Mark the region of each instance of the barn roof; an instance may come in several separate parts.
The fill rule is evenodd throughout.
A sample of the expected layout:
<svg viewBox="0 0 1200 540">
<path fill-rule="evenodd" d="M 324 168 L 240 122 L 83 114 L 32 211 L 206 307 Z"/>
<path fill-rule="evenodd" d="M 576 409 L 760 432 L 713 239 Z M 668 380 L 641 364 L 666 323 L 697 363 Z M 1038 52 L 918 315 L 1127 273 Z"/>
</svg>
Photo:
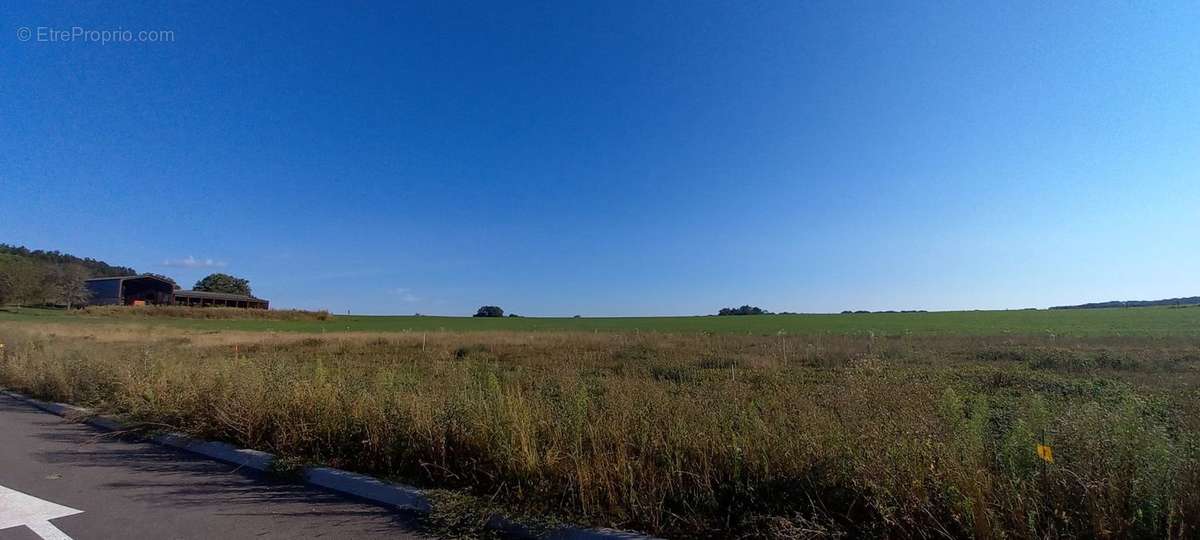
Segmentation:
<svg viewBox="0 0 1200 540">
<path fill-rule="evenodd" d="M 103 281 L 114 280 L 118 280 L 122 281 L 128 279 L 135 278 L 139 276 L 109 276 L 105 277 L 89 278 L 84 281 L 90 282 Z"/>
<path fill-rule="evenodd" d="M 251 296 L 227 293 L 189 290 L 178 290 L 174 292 L 175 296 L 187 296 L 199 298 L 204 298 L 226 300 L 264 301 L 263 299 Z"/>
<path fill-rule="evenodd" d="M 150 279 L 155 280 L 172 285 L 173 288 L 175 284 L 158 276 L 146 274 L 141 274 L 139 275 L 115 276 L 92 278 L 86 279 L 85 282 L 93 282 L 110 281 L 114 280 L 119 281 L 124 281 L 136 279 Z"/>
</svg>

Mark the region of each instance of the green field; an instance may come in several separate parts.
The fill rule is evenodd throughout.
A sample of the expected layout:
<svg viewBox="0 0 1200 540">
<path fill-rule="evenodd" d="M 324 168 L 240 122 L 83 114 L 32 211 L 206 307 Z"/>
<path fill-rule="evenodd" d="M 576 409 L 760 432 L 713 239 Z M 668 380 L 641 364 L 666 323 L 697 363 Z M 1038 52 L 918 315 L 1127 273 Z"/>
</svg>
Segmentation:
<svg viewBox="0 0 1200 540">
<path fill-rule="evenodd" d="M 490 318 L 415 316 L 335 316 L 330 320 L 310 320 L 290 321 L 251 319 L 167 319 L 137 318 L 136 322 L 204 331 L 227 330 L 322 333 L 327 332 L 544 331 L 613 332 L 711 333 L 764 335 L 783 333 L 797 335 L 824 334 L 861 335 L 1054 335 L 1084 337 L 1107 336 L 1200 337 L 1200 307 L 1177 308 L 1148 307 L 1075 310 L 961 311 L 954 312 L 729 316 L 572 318 Z M 130 318 L 84 316 L 53 310 L 8 308 L 0 311 L 0 321 L 14 321 L 83 324 L 128 323 Z"/>
</svg>

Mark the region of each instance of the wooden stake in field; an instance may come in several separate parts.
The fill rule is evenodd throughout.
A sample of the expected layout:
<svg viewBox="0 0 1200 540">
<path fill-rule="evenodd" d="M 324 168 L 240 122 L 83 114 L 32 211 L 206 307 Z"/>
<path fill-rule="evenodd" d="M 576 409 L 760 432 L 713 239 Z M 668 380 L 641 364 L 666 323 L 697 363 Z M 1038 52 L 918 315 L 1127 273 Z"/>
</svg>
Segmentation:
<svg viewBox="0 0 1200 540">
<path fill-rule="evenodd" d="M 1035 447 L 1037 454 L 1042 461 L 1040 473 L 1043 481 L 1046 481 L 1047 469 L 1047 465 L 1054 463 L 1053 448 L 1046 443 L 1045 429 L 1042 429 L 1039 441 Z"/>
</svg>

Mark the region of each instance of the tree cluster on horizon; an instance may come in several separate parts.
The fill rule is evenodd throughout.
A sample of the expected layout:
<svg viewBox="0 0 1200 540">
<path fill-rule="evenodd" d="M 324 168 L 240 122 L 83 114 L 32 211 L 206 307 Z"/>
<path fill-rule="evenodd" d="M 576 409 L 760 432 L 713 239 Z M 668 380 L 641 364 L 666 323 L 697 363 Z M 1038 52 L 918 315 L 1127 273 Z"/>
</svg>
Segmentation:
<svg viewBox="0 0 1200 540">
<path fill-rule="evenodd" d="M 744 305 L 737 308 L 721 308 L 718 313 L 719 316 L 729 316 L 752 315 L 767 315 L 772 313 L 756 306 Z"/>
<path fill-rule="evenodd" d="M 474 317 L 504 317 L 504 310 L 498 306 L 489 306 L 481 306 L 473 316 Z"/>
</svg>

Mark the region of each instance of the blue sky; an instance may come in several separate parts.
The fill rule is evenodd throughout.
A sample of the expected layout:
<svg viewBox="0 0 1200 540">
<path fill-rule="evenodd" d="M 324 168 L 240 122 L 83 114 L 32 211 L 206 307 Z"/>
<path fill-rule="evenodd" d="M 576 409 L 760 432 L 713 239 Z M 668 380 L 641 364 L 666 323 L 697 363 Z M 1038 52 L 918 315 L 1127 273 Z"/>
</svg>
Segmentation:
<svg viewBox="0 0 1200 540">
<path fill-rule="evenodd" d="M 529 315 L 698 315 L 745 302 L 773 310 L 1014 308 L 1117 299 L 1146 299 L 1200 294 L 1200 3 L 1043 3 L 611 2 L 230 4 L 17 3 L 0 15 L 0 242 L 60 250 L 173 276 L 186 286 L 213 270 L 243 276 L 276 306 L 374 313 L 470 314 L 482 303 Z M 100 43 L 83 37 L 48 42 L 49 31 L 172 31 L 173 41 Z"/>
</svg>

